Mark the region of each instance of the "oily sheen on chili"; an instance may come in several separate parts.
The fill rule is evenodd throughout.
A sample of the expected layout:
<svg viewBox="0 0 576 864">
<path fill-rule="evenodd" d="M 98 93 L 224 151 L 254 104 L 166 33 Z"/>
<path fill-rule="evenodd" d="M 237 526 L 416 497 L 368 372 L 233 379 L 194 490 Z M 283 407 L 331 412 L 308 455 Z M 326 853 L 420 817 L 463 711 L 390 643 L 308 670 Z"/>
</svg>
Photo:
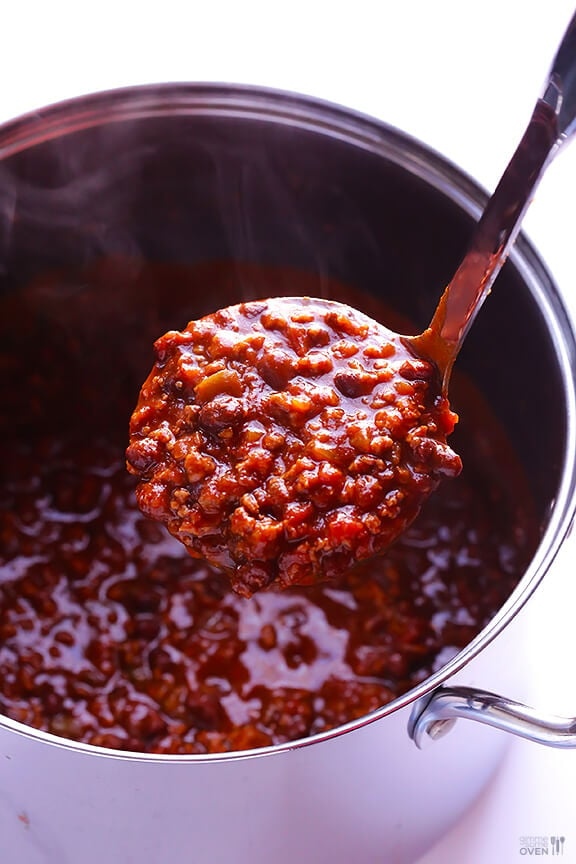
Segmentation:
<svg viewBox="0 0 576 864">
<path fill-rule="evenodd" d="M 143 387 L 131 424 L 127 459 L 129 470 L 141 479 L 136 496 L 143 513 L 164 523 L 192 554 L 229 571 L 234 589 L 245 596 L 274 582 L 284 587 L 338 577 L 355 563 L 387 548 L 411 523 L 442 477 L 458 475 L 462 462 L 445 442 L 457 419 L 439 389 L 434 366 L 412 354 L 400 339 L 360 312 L 333 301 L 297 297 L 253 301 L 224 309 L 192 323 L 182 332 L 171 331 L 155 342 L 156 363 Z"/>
<path fill-rule="evenodd" d="M 439 486 L 414 522 L 383 555 L 377 555 L 330 582 L 281 590 L 275 585 L 247 600 L 230 589 L 229 579 L 219 569 L 188 555 L 181 543 L 139 510 L 135 497 L 136 479 L 125 470 L 126 425 L 150 361 L 152 338 L 188 311 L 201 317 L 211 304 L 225 309 L 250 284 L 252 295 L 265 297 L 282 285 L 296 293 L 311 294 L 315 279 L 299 272 L 218 262 L 197 267 L 149 264 L 135 271 L 131 262 L 105 259 L 88 268 L 46 274 L 0 300 L 0 714 L 31 727 L 92 745 L 142 752 L 196 754 L 236 751 L 291 741 L 341 726 L 405 693 L 439 669 L 473 639 L 511 594 L 540 541 L 527 476 L 509 440 L 475 385 L 456 370 L 452 395 L 463 416 L 453 435 L 464 466 L 460 476 Z M 335 282 L 325 283 L 327 294 L 367 310 L 377 320 L 392 321 L 399 332 L 406 325 L 381 301 Z"/>
<path fill-rule="evenodd" d="M 500 452 L 487 454 L 500 473 L 496 484 L 484 463 L 466 450 L 466 472 L 431 495 L 417 520 L 383 557 L 376 556 L 331 583 L 260 592 L 248 600 L 230 590 L 228 578 L 207 564 L 186 554 L 182 545 L 139 511 L 134 498 L 134 479 L 125 471 L 121 451 L 113 441 L 50 433 L 24 444 L 15 440 L 0 455 L 0 537 L 0 711 L 15 720 L 67 738 L 109 748 L 162 753 L 199 753 L 244 750 L 288 741 L 323 732 L 364 715 L 399 696 L 440 668 L 471 640 L 506 599 L 520 575 L 532 543 L 528 524 L 509 498 L 519 491 Z"/>
</svg>

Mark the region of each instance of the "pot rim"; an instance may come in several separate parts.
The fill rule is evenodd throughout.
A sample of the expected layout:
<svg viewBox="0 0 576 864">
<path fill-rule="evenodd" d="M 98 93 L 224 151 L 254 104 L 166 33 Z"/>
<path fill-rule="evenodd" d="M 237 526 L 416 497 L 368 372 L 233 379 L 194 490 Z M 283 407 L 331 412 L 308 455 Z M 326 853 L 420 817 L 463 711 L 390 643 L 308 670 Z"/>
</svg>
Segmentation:
<svg viewBox="0 0 576 864">
<path fill-rule="evenodd" d="M 332 137 L 385 158 L 420 178 L 455 203 L 463 212 L 477 219 L 489 197 L 483 188 L 453 163 L 408 134 L 376 118 L 319 98 L 271 88 L 240 84 L 201 82 L 179 82 L 133 86 L 81 95 L 23 115 L 0 126 L 0 161 L 47 140 L 104 124 L 166 116 L 236 117 L 288 125 Z M 513 620 L 541 582 L 570 529 L 576 508 L 576 345 L 574 329 L 562 297 L 544 263 L 524 234 L 519 234 L 509 257 L 547 322 L 562 376 L 567 407 L 562 479 L 550 511 L 550 518 L 532 561 L 510 597 L 477 636 L 441 669 L 400 697 L 361 718 L 325 732 L 294 741 L 252 750 L 210 754 L 168 755 L 109 749 L 62 738 L 0 715 L 0 727 L 59 748 L 121 760 L 160 763 L 201 763 L 243 760 L 294 750 L 338 737 L 375 722 L 421 699 L 463 668 Z"/>
</svg>

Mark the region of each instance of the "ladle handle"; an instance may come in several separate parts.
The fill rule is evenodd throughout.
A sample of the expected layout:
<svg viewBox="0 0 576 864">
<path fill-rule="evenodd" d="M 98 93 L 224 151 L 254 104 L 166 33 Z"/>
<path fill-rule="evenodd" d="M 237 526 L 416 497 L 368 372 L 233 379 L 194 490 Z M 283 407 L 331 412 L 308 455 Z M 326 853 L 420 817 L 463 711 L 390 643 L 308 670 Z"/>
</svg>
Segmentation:
<svg viewBox="0 0 576 864">
<path fill-rule="evenodd" d="M 428 355 L 438 366 L 443 376 L 445 390 L 455 358 L 470 327 L 506 259 L 507 253 L 519 229 L 522 218 L 542 174 L 562 143 L 569 139 L 576 130 L 576 13 L 570 23 L 556 55 L 544 87 L 522 139 L 476 227 L 470 246 L 453 278 L 445 290 L 429 327 L 422 335 L 410 339 L 420 353 Z"/>
<path fill-rule="evenodd" d="M 576 13 L 569 25 L 555 57 L 545 85 L 542 100 L 553 109 L 557 118 L 557 126 L 560 142 L 567 140 L 576 132 Z"/>
</svg>

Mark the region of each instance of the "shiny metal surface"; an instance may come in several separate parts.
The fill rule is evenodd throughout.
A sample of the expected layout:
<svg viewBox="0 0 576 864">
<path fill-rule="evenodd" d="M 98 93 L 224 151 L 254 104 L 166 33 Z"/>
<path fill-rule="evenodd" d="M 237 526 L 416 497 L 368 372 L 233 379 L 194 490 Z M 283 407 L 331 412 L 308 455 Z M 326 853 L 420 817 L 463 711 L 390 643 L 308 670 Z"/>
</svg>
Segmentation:
<svg viewBox="0 0 576 864">
<path fill-rule="evenodd" d="M 542 713 L 533 708 L 490 692 L 467 687 L 443 687 L 438 689 L 419 711 L 416 705 L 409 725 L 409 734 L 420 749 L 431 740 L 439 740 L 451 730 L 458 719 L 469 719 L 538 743 L 558 748 L 576 748 L 576 717 L 564 718 Z"/>
<path fill-rule="evenodd" d="M 576 14 L 571 20 L 555 57 L 543 90 L 542 98 L 553 110 L 557 117 L 559 137 L 563 140 L 569 139 L 576 130 Z"/>
<path fill-rule="evenodd" d="M 544 88 L 543 96 L 538 99 L 527 127 L 519 144 L 504 172 L 477 225 L 465 256 L 444 292 L 428 329 L 421 335 L 410 339 L 416 350 L 433 359 L 442 374 L 446 392 L 453 364 L 467 334 L 490 291 L 503 265 L 536 189 L 546 169 L 563 144 L 570 140 L 576 128 L 576 15 L 569 25 L 555 57 Z"/>
</svg>

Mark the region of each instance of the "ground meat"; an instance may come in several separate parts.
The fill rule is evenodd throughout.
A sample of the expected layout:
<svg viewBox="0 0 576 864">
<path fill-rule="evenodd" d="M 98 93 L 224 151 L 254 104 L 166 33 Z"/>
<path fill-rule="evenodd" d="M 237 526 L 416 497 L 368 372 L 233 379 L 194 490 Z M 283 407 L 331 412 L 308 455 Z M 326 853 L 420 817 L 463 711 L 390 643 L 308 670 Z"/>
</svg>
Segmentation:
<svg viewBox="0 0 576 864">
<path fill-rule="evenodd" d="M 183 546 L 136 507 L 134 478 L 125 471 L 123 456 L 128 418 L 147 368 L 154 333 L 165 331 L 171 320 L 202 315 L 208 302 L 223 308 L 248 289 L 264 298 L 280 288 L 308 295 L 318 287 L 316 275 L 223 262 L 189 268 L 147 264 L 132 282 L 125 262 L 103 261 L 93 268 L 45 276 L 19 293 L 0 297 L 0 714 L 52 734 L 93 745 L 143 752 L 178 754 L 247 750 L 318 734 L 361 717 L 408 691 L 439 669 L 474 637 L 506 601 L 538 546 L 540 533 L 526 476 L 513 448 L 477 390 L 455 370 L 452 387 L 463 417 L 454 434 L 465 465 L 461 474 L 429 497 L 416 521 L 383 556 L 373 557 L 331 583 L 261 592 L 249 600 L 235 594 L 221 571 L 187 554 Z M 360 306 L 401 331 L 410 327 L 376 298 L 321 277 L 328 295 Z M 220 408 L 210 414 L 210 399 L 183 407 L 201 435 L 219 416 L 234 428 L 238 393 L 220 392 Z M 294 353 L 279 346 L 274 364 L 261 364 L 262 374 L 277 387 L 290 380 Z M 361 352 L 345 332 L 330 349 L 336 372 Z M 172 440 L 160 430 L 139 453 L 143 466 L 153 467 Z M 272 454 L 283 444 L 282 430 L 264 434 L 254 419 L 255 446 Z M 184 466 L 192 477 L 208 477 L 212 463 L 211 454 L 197 453 Z M 292 505 L 290 527 L 297 536 L 306 501 Z M 282 502 L 288 482 L 280 475 L 270 479 L 270 490 Z M 422 375 L 422 368 L 410 357 L 403 377 Z M 372 476 L 354 493 L 369 500 Z M 317 371 L 325 360 L 308 356 Z M 203 427 L 193 418 L 204 408 Z"/>
<path fill-rule="evenodd" d="M 330 584 L 266 591 L 248 600 L 231 591 L 223 573 L 190 556 L 159 524 L 144 517 L 135 504 L 134 479 L 126 472 L 118 443 L 57 434 L 5 440 L 0 457 L 0 712 L 18 721 L 67 738 L 104 747 L 158 753 L 201 753 L 253 749 L 320 733 L 368 714 L 423 681 L 469 642 L 509 596 L 536 543 L 515 503 L 520 493 L 501 451 L 488 451 L 488 465 L 498 467 L 496 483 L 466 450 L 466 472 L 431 496 L 417 521 L 383 557 L 375 557 Z"/>
<path fill-rule="evenodd" d="M 454 477 L 461 471 L 460 459 L 445 442 L 457 419 L 440 391 L 434 366 L 412 355 L 400 339 L 361 313 L 339 303 L 298 297 L 251 302 L 229 307 L 190 324 L 183 332 L 170 331 L 155 343 L 156 363 L 143 388 L 131 421 L 127 465 L 140 480 L 136 496 L 143 513 L 166 524 L 169 531 L 194 555 L 229 572 L 234 590 L 246 597 L 273 582 L 284 588 L 339 577 L 354 563 L 385 549 L 413 522 L 422 504 L 443 477 Z"/>
</svg>

